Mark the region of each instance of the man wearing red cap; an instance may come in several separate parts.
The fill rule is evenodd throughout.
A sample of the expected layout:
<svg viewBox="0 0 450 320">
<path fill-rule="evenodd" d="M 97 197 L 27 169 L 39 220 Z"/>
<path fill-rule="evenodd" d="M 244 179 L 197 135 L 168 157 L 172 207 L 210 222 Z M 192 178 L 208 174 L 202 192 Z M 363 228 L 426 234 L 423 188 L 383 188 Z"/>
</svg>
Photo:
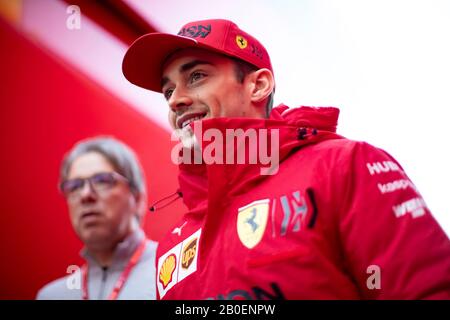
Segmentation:
<svg viewBox="0 0 450 320">
<path fill-rule="evenodd" d="M 163 93 L 169 104 L 169 120 L 182 142 L 179 180 L 184 202 L 189 209 L 176 226 L 159 244 L 157 256 L 157 294 L 160 299 L 450 299 L 450 241 L 433 217 L 419 193 L 395 159 L 382 150 L 365 143 L 348 140 L 335 133 L 339 109 L 304 107 L 291 109 L 283 105 L 271 109 L 275 83 L 269 54 L 260 42 L 228 20 L 203 20 L 189 23 L 182 27 L 177 35 L 154 33 L 143 36 L 134 42 L 124 57 L 123 72 L 129 81 L 143 88 Z"/>
</svg>

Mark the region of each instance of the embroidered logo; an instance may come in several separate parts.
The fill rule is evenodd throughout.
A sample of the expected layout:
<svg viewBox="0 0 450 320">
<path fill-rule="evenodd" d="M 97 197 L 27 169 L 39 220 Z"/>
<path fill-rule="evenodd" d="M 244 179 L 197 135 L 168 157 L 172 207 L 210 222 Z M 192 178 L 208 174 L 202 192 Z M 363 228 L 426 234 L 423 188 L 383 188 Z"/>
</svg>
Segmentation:
<svg viewBox="0 0 450 320">
<path fill-rule="evenodd" d="M 181 235 L 182 230 L 187 223 L 187 221 L 185 221 L 180 227 L 176 227 L 172 230 L 172 234 L 178 234 L 178 236 L 182 236 Z"/>
<path fill-rule="evenodd" d="M 163 298 L 165 295 L 171 288 L 184 279 L 197 271 L 197 263 L 200 251 L 199 247 L 201 231 L 201 228 L 194 233 L 176 245 L 164 254 L 158 258 L 157 270 L 158 274 L 157 288 L 160 298 Z"/>
<path fill-rule="evenodd" d="M 187 269 L 189 268 L 195 257 L 197 249 L 197 238 L 194 238 L 189 244 L 184 247 L 182 254 L 182 260 L 181 264 L 182 268 Z"/>
<path fill-rule="evenodd" d="M 246 48 L 248 44 L 247 40 L 243 37 L 239 35 L 237 35 L 236 38 L 236 42 L 240 49 L 244 49 Z"/>
<path fill-rule="evenodd" d="M 212 30 L 211 25 L 194 25 L 192 26 L 186 27 L 181 29 L 178 33 L 179 36 L 183 36 L 193 38 L 199 38 L 197 37 L 205 38 L 209 35 Z"/>
<path fill-rule="evenodd" d="M 427 207 L 425 202 L 422 197 L 418 197 L 411 199 L 400 204 L 393 206 L 393 210 L 397 218 L 401 217 L 407 214 L 411 214 L 413 219 L 414 218 L 420 217 L 424 215 L 425 215 Z"/>
<path fill-rule="evenodd" d="M 170 254 L 164 261 L 160 269 L 159 276 L 159 281 L 163 286 L 164 290 L 166 288 L 168 284 L 172 281 L 173 277 L 173 274 L 175 270 L 176 262 L 176 257 L 174 254 Z"/>
<path fill-rule="evenodd" d="M 300 231 L 305 224 L 305 219 L 308 213 L 308 208 L 307 204 L 306 199 L 303 194 L 300 193 L 300 191 L 296 191 L 291 194 L 284 195 L 279 198 L 283 211 L 283 217 L 280 234 L 281 236 L 285 236 L 289 233 L 287 231 L 296 232 Z"/>
<path fill-rule="evenodd" d="M 254 248 L 261 240 L 263 236 L 267 224 L 269 209 L 269 199 L 255 201 L 245 206 L 238 209 L 237 226 L 237 230 L 239 238 L 243 244 L 245 246 L 250 249 Z"/>
</svg>

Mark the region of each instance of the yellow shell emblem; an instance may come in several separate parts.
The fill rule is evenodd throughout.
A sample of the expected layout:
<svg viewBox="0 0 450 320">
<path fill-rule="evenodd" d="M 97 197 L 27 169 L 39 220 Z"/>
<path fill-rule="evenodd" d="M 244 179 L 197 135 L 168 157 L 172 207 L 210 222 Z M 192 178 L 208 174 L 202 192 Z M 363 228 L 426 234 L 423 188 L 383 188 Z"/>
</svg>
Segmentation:
<svg viewBox="0 0 450 320">
<path fill-rule="evenodd" d="M 237 228 L 238 235 L 243 245 L 250 249 L 254 248 L 261 240 L 264 234 L 266 227 L 268 218 L 269 208 L 269 199 L 265 199 L 252 202 L 248 205 L 238 209 Z"/>
<path fill-rule="evenodd" d="M 246 48 L 248 44 L 247 40 L 243 37 L 239 35 L 237 35 L 236 38 L 236 42 L 239 47 L 239 48 L 244 49 Z"/>
<path fill-rule="evenodd" d="M 166 258 L 161 267 L 159 274 L 159 281 L 163 286 L 164 290 L 171 281 L 172 281 L 175 268 L 176 264 L 176 258 L 174 254 L 171 254 Z"/>
</svg>

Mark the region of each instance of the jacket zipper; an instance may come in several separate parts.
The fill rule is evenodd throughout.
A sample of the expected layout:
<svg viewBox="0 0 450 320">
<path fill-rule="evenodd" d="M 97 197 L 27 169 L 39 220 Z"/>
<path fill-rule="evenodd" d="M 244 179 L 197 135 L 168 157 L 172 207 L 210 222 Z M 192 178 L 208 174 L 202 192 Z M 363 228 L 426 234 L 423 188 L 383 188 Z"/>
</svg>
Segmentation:
<svg viewBox="0 0 450 320">
<path fill-rule="evenodd" d="M 108 267 L 102 267 L 102 279 L 100 288 L 98 298 L 98 300 L 102 300 L 103 295 L 103 291 L 104 291 L 107 278 L 107 273 Z"/>
</svg>

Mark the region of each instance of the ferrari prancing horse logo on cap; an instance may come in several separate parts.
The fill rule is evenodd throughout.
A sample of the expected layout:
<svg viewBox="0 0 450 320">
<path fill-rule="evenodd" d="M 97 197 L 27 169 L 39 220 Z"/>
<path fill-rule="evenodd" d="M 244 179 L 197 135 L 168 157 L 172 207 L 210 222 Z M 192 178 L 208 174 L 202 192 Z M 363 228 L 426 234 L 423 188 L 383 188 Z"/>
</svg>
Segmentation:
<svg viewBox="0 0 450 320">
<path fill-rule="evenodd" d="M 239 35 L 237 35 L 236 38 L 236 42 L 238 46 L 242 49 L 245 49 L 246 48 L 248 44 L 247 40 L 243 37 Z"/>
<path fill-rule="evenodd" d="M 245 206 L 238 209 L 237 226 L 237 230 L 239 238 L 243 244 L 245 246 L 250 249 L 254 248 L 261 240 L 264 234 L 266 227 L 268 218 L 269 208 L 269 199 L 255 201 Z"/>
</svg>

